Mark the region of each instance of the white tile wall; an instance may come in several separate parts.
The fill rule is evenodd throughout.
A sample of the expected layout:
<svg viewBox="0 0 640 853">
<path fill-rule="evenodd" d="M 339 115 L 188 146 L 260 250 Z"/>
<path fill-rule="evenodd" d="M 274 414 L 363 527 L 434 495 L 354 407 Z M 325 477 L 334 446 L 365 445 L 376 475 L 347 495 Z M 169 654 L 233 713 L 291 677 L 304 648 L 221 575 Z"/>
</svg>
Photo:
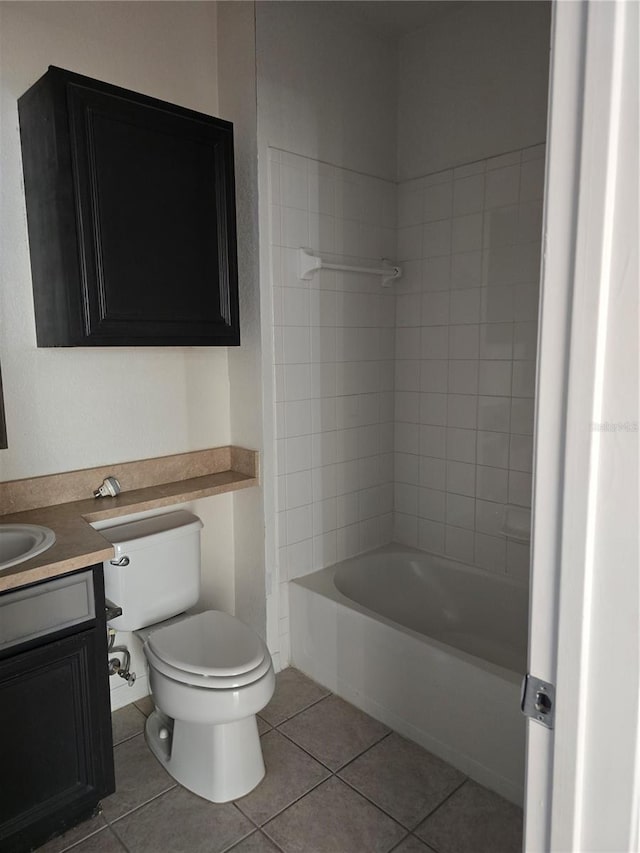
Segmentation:
<svg viewBox="0 0 640 853">
<path fill-rule="evenodd" d="M 525 582 L 528 576 L 529 553 L 527 545 L 505 539 L 500 532 L 506 503 L 531 506 L 532 437 L 544 159 L 544 146 L 537 146 L 398 185 L 398 254 L 406 273 L 397 286 L 394 539 L 401 542 L 445 554 L 494 572 L 506 572 Z"/>
<path fill-rule="evenodd" d="M 281 586 L 280 641 L 286 652 L 289 626 L 285 582 L 393 539 L 527 581 L 529 547 L 500 535 L 505 504 L 530 505 L 544 145 L 397 184 L 270 149 L 271 234 L 278 518 L 278 569 Z M 388 291 L 372 276 L 323 271 L 308 282 L 298 279 L 297 250 L 301 245 L 358 262 L 389 257 L 400 260 L 404 276 Z"/>
<path fill-rule="evenodd" d="M 355 262 L 396 256 L 396 184 L 270 149 L 272 279 L 274 303 L 274 366 L 276 385 L 277 496 L 279 521 L 278 538 L 278 570 L 281 583 L 392 540 L 393 518 L 394 377 L 396 297 L 392 290 L 385 290 L 377 277 L 323 271 L 307 282 L 297 278 L 297 248 L 304 246 L 323 253 L 352 256 Z M 416 378 L 406 375 L 407 394 L 399 401 L 407 423 L 419 423 L 419 396 Z M 288 636 L 288 612 L 281 611 L 281 642 Z M 408 306 L 407 322 L 419 322 L 420 306 Z M 422 243 L 421 227 L 412 238 L 419 256 Z"/>
</svg>

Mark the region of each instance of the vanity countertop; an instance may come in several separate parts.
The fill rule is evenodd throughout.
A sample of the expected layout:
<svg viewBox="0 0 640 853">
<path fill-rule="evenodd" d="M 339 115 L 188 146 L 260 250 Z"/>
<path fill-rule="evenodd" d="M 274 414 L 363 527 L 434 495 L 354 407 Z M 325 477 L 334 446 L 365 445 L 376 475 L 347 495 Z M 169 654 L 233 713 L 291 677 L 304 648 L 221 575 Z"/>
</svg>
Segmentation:
<svg viewBox="0 0 640 853">
<path fill-rule="evenodd" d="M 56 541 L 49 549 L 23 562 L 0 571 L 0 592 L 54 577 L 109 559 L 113 556 L 113 547 L 90 524 L 82 515 L 77 503 L 70 503 L 0 517 L 0 523 L 24 523 L 42 525 L 53 530 L 56 536 Z"/>
<path fill-rule="evenodd" d="M 44 506 L 0 516 L 0 523 L 21 523 L 42 525 L 53 530 L 57 541 L 47 550 L 23 562 L 0 571 L 0 593 L 43 580 L 59 576 L 110 559 L 115 554 L 112 546 L 90 523 L 154 509 L 173 506 L 198 499 L 258 485 L 257 452 L 237 450 L 255 456 L 255 471 L 245 467 L 244 472 L 230 469 L 184 479 L 122 491 L 117 497 L 83 499 L 49 506 Z M 118 475 L 117 466 L 111 466 L 111 470 Z"/>
</svg>

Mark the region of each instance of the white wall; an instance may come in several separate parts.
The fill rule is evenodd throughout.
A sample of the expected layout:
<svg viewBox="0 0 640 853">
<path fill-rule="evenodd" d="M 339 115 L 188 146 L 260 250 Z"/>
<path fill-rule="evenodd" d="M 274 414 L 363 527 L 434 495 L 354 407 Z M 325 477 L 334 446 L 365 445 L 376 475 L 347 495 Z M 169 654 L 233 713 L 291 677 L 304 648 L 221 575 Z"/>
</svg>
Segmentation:
<svg viewBox="0 0 640 853">
<path fill-rule="evenodd" d="M 37 349 L 36 344 L 16 99 L 53 64 L 214 115 L 217 110 L 216 25 L 215 4 L 182 2 L 100 3 L 0 3 L 1 107 L 1 231 L 0 346 L 9 442 L 8 450 L 0 451 L 0 479 L 6 480 L 227 444 L 230 438 L 227 350 L 223 349 L 154 348 L 116 349 L 67 348 Z"/>
<path fill-rule="evenodd" d="M 469 2 L 451 4 L 451 10 L 434 20 L 433 25 L 401 37 L 398 48 L 399 77 L 398 118 L 398 179 L 405 180 L 538 143 L 544 142 L 550 35 L 550 4 L 543 2 Z"/>
<path fill-rule="evenodd" d="M 0 173 L 0 346 L 9 446 L 0 452 L 0 479 L 5 480 L 224 445 L 231 439 L 228 355 L 225 348 L 37 349 L 36 343 L 16 100 L 52 64 L 211 114 L 218 114 L 215 3 L 199 2 L 0 3 L 0 94 L 2 169 Z M 234 612 L 234 519 L 246 527 L 244 510 L 235 513 L 232 494 L 195 502 L 191 507 L 205 522 L 202 540 L 203 566 L 202 604 Z M 257 436 L 236 426 L 235 435 L 253 446 L 260 446 Z M 251 594 L 260 602 L 265 597 L 260 579 L 256 580 Z M 119 702 L 132 700 L 130 691 Z"/>
<path fill-rule="evenodd" d="M 350 14 L 340 9 L 341 3 L 323 2 L 257 2 L 256 7 L 260 132 L 267 145 L 379 177 L 395 179 L 396 120 L 395 97 L 396 74 L 395 49 L 389 42 L 355 22 Z"/>
<path fill-rule="evenodd" d="M 257 120 L 255 51 L 255 19 L 253 3 L 222 2 L 217 4 L 218 20 L 218 74 L 220 115 L 234 123 L 234 133 L 240 310 L 241 324 L 241 347 L 229 349 L 230 410 L 232 443 L 256 449 L 263 449 L 262 414 L 262 337 L 259 281 Z M 266 630 L 265 576 L 264 473 L 259 488 L 241 491 L 233 495 L 235 546 L 235 614 L 265 637 Z"/>
</svg>

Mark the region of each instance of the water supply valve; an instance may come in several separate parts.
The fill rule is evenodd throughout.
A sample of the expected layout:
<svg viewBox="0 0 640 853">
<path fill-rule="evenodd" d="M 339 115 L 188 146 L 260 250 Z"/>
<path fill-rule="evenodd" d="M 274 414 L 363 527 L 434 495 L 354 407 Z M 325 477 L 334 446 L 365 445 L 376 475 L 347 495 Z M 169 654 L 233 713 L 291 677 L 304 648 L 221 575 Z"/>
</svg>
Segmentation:
<svg viewBox="0 0 640 853">
<path fill-rule="evenodd" d="M 122 670 L 118 672 L 118 675 L 126 681 L 128 686 L 132 687 L 136 680 L 136 672 L 132 673 L 128 671 Z"/>
<path fill-rule="evenodd" d="M 119 657 L 113 657 L 108 660 L 108 672 L 110 677 L 116 674 L 127 682 L 128 687 L 132 687 L 136 680 L 136 672 L 130 672 L 130 654 L 127 648 L 123 646 L 114 646 L 110 648 L 110 652 L 119 652 L 123 654 L 124 665 Z"/>
</svg>

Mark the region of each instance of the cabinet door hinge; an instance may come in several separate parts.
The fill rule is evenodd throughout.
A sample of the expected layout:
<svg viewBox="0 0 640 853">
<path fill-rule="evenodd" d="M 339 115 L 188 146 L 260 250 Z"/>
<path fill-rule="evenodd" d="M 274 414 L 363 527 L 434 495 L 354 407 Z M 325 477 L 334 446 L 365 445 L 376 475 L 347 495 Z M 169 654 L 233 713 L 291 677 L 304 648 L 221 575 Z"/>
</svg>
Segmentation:
<svg viewBox="0 0 640 853">
<path fill-rule="evenodd" d="M 555 686 L 528 673 L 524 678 L 522 684 L 521 710 L 526 716 L 550 729 L 554 729 L 555 705 Z"/>
</svg>

